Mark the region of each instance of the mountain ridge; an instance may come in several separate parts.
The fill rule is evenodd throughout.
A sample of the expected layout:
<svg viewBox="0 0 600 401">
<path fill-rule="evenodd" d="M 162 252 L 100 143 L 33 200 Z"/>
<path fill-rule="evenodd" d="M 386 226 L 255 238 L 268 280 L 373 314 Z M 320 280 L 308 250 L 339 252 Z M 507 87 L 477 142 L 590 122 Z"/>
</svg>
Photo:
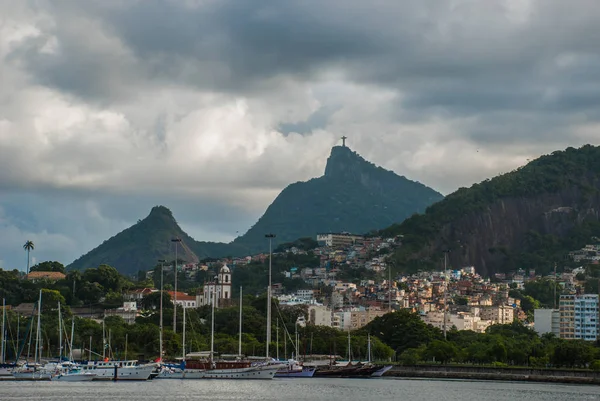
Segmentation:
<svg viewBox="0 0 600 401">
<path fill-rule="evenodd" d="M 318 232 L 351 231 L 359 234 L 383 228 L 425 209 L 443 196 L 425 185 L 408 179 L 370 163 L 346 146 L 334 146 L 331 151 L 323 176 L 290 184 L 279 194 L 254 225 L 243 235 L 228 243 L 202 242 L 196 241 L 181 229 L 169 209 L 163 206 L 155 206 L 147 217 L 107 240 L 69 265 L 70 270 L 97 266 L 102 263 L 110 264 L 123 272 L 132 273 L 155 266 L 157 259 L 173 260 L 171 239 L 178 237 L 182 239 L 187 248 L 180 258 L 193 261 L 209 257 L 243 256 L 268 250 L 268 242 L 263 235 L 270 233 L 276 234 L 273 246 L 286 242 L 291 242 L 303 237 L 315 237 Z"/>
<path fill-rule="evenodd" d="M 391 261 L 404 270 L 439 268 L 444 250 L 449 250 L 448 258 L 453 268 L 473 264 L 483 276 L 520 269 L 549 272 L 557 261 L 564 265 L 566 253 L 577 248 L 590 239 L 592 235 L 600 235 L 600 147 L 586 145 L 578 149 L 570 148 L 545 155 L 513 171 L 473 185 L 469 188 L 461 188 L 427 209 L 424 214 L 412 216 L 400 224 L 393 225 L 381 231 L 382 235 L 403 235 L 403 245 L 394 254 Z"/>
<path fill-rule="evenodd" d="M 334 146 L 331 151 L 323 176 L 291 184 L 284 188 L 259 219 L 244 235 L 235 239 L 233 243 L 255 251 L 261 249 L 261 244 L 266 244 L 264 233 L 276 233 L 276 243 L 289 242 L 302 237 L 315 236 L 317 232 L 327 232 L 346 231 L 360 234 L 401 221 L 415 213 L 424 211 L 426 207 L 443 198 L 441 194 L 418 182 L 410 180 L 369 162 L 346 146 Z M 297 219 L 293 212 L 303 213 L 303 219 Z"/>
</svg>

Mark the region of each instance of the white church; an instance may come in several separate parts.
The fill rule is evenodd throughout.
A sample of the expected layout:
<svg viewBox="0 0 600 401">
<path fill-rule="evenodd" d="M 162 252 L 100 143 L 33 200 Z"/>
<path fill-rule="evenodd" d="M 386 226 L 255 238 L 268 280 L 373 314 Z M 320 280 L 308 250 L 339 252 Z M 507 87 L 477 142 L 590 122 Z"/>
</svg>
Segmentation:
<svg viewBox="0 0 600 401">
<path fill-rule="evenodd" d="M 227 265 L 223 265 L 220 269 L 216 281 L 207 282 L 204 286 L 202 294 L 197 295 L 197 306 L 208 305 L 212 305 L 213 301 L 216 301 L 215 308 L 230 306 L 231 304 L 232 287 L 231 278 L 231 271 Z"/>
</svg>

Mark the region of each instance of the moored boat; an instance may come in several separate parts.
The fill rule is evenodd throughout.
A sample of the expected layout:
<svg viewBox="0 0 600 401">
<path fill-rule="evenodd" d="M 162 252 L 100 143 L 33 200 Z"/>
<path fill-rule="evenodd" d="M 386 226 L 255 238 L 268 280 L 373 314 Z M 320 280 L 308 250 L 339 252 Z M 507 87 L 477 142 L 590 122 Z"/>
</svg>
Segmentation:
<svg viewBox="0 0 600 401">
<path fill-rule="evenodd" d="M 54 371 L 47 370 L 40 366 L 32 366 L 26 365 L 13 370 L 12 375 L 15 380 L 32 381 L 47 381 L 51 380 L 53 375 L 54 375 Z"/>
<path fill-rule="evenodd" d="M 123 361 L 102 361 L 90 362 L 86 365 L 82 365 L 83 372 L 93 373 L 96 375 L 93 380 L 148 380 L 154 370 L 158 366 L 155 363 L 139 364 L 137 360 L 127 360 Z"/>
<path fill-rule="evenodd" d="M 316 371 L 316 367 L 305 367 L 293 359 L 289 359 L 287 364 L 276 372 L 275 377 L 280 378 L 301 378 L 312 377 Z"/>
<path fill-rule="evenodd" d="M 65 381 L 74 382 L 87 381 L 91 381 L 97 376 L 96 373 L 85 371 L 79 367 L 67 367 L 62 370 L 51 378 L 52 381 Z"/>
</svg>

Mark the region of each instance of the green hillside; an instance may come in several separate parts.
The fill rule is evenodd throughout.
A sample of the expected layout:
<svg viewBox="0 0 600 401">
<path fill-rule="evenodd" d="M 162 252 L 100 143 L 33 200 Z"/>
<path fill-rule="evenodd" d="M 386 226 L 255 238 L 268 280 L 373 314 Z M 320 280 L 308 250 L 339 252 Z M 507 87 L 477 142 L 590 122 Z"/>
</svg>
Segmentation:
<svg viewBox="0 0 600 401">
<path fill-rule="evenodd" d="M 264 250 L 267 243 L 264 237 L 265 233 L 276 233 L 276 243 L 290 242 L 303 237 L 313 237 L 320 232 L 340 232 L 365 233 L 388 226 L 393 223 L 402 221 L 415 213 L 423 212 L 427 206 L 443 198 L 441 194 L 420 183 L 413 181 L 377 166 L 365 160 L 347 147 L 336 146 L 332 150 L 323 176 L 304 182 L 298 182 L 290 185 L 282 191 L 254 226 L 244 235 L 236 239 L 233 243 L 255 251 Z"/>
<path fill-rule="evenodd" d="M 549 270 L 556 261 L 564 264 L 566 252 L 577 248 L 590 241 L 592 236 L 600 235 L 598 221 L 600 206 L 600 147 L 587 145 L 579 149 L 571 148 L 543 156 L 514 171 L 474 185 L 469 188 L 461 188 L 427 209 L 425 213 L 413 216 L 399 224 L 395 224 L 381 231 L 386 236 L 403 235 L 403 245 L 394 255 L 395 264 L 407 270 L 437 267 L 444 249 L 451 250 L 450 257 L 454 264 L 481 264 L 485 273 L 510 270 L 516 268 Z"/>
</svg>

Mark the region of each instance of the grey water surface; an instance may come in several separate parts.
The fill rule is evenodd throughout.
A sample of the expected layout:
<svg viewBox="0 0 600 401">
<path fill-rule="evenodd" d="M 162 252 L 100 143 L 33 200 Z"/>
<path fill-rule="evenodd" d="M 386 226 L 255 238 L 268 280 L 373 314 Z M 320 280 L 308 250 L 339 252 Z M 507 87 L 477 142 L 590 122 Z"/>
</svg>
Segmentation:
<svg viewBox="0 0 600 401">
<path fill-rule="evenodd" d="M 45 400 L 49 401 L 86 400 L 116 400 L 139 401 L 166 400 L 240 400 L 333 401 L 337 400 L 352 401 L 376 400 L 381 401 L 396 400 L 419 401 L 423 400 L 448 401 L 489 401 L 493 400 L 528 401 L 543 401 L 558 400 L 563 401 L 600 400 L 600 386 L 512 382 L 444 380 L 374 379 L 312 379 L 276 379 L 268 381 L 201 380 L 197 381 L 159 380 L 144 382 L 85 382 L 81 383 L 37 382 L 0 382 L 0 401 L 19 400 Z"/>
</svg>

